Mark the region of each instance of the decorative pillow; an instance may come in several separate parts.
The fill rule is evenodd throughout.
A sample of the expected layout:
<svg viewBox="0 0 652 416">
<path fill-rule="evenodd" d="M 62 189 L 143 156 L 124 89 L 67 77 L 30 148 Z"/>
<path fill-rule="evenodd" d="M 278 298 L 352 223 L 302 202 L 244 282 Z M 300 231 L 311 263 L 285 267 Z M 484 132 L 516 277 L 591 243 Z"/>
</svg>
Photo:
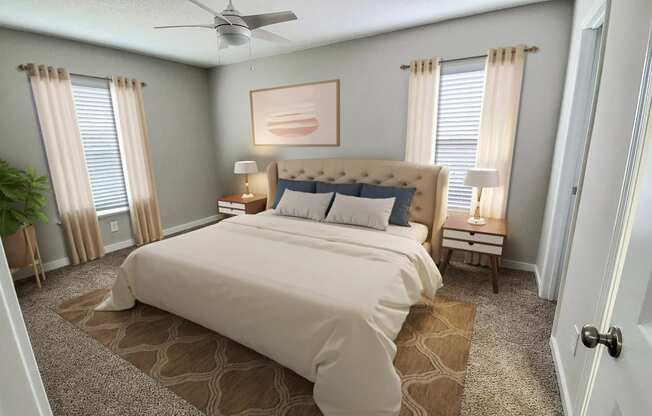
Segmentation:
<svg viewBox="0 0 652 416">
<path fill-rule="evenodd" d="M 362 183 L 335 183 L 321 182 L 317 181 L 315 193 L 329 193 L 327 192 L 339 193 L 344 195 L 355 196 L 360 196 L 362 187 Z"/>
<path fill-rule="evenodd" d="M 396 198 L 390 218 L 389 222 L 392 224 L 404 226 L 409 226 L 409 211 L 412 200 L 417 188 L 411 187 L 400 187 L 382 186 L 367 184 L 363 184 L 360 196 L 364 198 L 388 198 L 392 197 Z"/>
<path fill-rule="evenodd" d="M 287 180 L 289 179 L 278 179 L 277 186 L 275 196 L 275 201 L 272 208 L 276 208 L 285 190 L 288 189 L 295 191 L 311 193 L 315 193 L 315 182 L 313 181 Z"/>
<path fill-rule="evenodd" d="M 351 196 L 340 194 L 335 194 L 335 198 L 325 220 L 326 222 L 348 224 L 372 228 L 382 230 L 386 230 L 388 226 L 390 217 L 395 201 L 394 197 L 384 199 L 374 198 L 366 198 Z"/>
<path fill-rule="evenodd" d="M 319 194 L 295 191 L 286 188 L 273 214 L 313 219 L 311 220 L 322 221 L 325 217 L 330 203 L 334 193 L 323 193 Z"/>
</svg>

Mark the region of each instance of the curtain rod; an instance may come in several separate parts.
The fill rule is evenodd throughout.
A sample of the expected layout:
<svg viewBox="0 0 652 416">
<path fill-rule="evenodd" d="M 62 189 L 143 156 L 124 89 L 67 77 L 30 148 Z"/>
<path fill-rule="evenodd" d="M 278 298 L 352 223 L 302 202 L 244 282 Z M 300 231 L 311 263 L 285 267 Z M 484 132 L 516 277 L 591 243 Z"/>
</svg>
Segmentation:
<svg viewBox="0 0 652 416">
<path fill-rule="evenodd" d="M 484 58 L 488 56 L 487 54 L 483 54 L 481 55 L 471 56 L 465 57 L 440 60 L 440 63 L 447 63 L 465 60 L 481 58 Z M 527 47 L 523 50 L 526 52 L 535 53 L 540 49 L 536 46 L 532 46 L 531 47 Z M 399 67 L 403 70 L 410 69 L 410 65 L 406 65 L 404 64 Z"/>
<path fill-rule="evenodd" d="M 111 77 L 94 76 L 92 75 L 81 74 L 70 72 L 70 75 L 85 77 L 100 79 L 107 80 L 111 80 Z M 33 64 L 19 64 L 17 68 L 18 70 L 25 71 L 29 70 L 29 65 L 35 65 Z M 141 86 L 146 86 L 147 84 L 146 83 L 141 81 Z"/>
</svg>

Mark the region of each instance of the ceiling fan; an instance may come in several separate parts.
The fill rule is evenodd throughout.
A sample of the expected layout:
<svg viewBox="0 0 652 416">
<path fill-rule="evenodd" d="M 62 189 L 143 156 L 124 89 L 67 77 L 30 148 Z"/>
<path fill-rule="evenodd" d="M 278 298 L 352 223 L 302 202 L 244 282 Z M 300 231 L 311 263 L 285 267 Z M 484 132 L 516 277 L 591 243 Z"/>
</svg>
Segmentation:
<svg viewBox="0 0 652 416">
<path fill-rule="evenodd" d="M 288 39 L 268 31 L 260 28 L 265 26 L 288 21 L 296 20 L 297 16 L 291 11 L 287 11 L 243 16 L 233 7 L 232 0 L 229 0 L 228 5 L 225 10 L 220 13 L 214 10 L 197 0 L 187 0 L 197 6 L 212 14 L 214 18 L 213 23 L 204 24 L 159 26 L 153 27 L 156 29 L 179 28 L 205 28 L 215 30 L 219 36 L 220 44 L 219 48 L 223 49 L 229 46 L 238 46 L 249 42 L 251 37 L 277 43 L 286 43 L 290 42 Z"/>
</svg>

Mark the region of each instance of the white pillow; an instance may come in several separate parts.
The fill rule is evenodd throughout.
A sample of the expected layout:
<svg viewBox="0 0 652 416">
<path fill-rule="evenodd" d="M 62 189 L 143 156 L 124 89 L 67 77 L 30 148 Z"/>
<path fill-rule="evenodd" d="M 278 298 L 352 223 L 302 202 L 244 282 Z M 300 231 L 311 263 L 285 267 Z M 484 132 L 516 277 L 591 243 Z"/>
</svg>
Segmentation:
<svg viewBox="0 0 652 416">
<path fill-rule="evenodd" d="M 274 214 L 280 215 L 307 218 L 317 221 L 322 221 L 326 215 L 328 208 L 334 193 L 311 193 L 295 191 L 286 188 L 277 206 L 274 210 Z"/>
<path fill-rule="evenodd" d="M 396 198 L 367 198 L 344 195 L 337 193 L 335 199 L 325 220 L 326 222 L 348 224 L 383 230 L 387 229 L 394 204 Z"/>
</svg>

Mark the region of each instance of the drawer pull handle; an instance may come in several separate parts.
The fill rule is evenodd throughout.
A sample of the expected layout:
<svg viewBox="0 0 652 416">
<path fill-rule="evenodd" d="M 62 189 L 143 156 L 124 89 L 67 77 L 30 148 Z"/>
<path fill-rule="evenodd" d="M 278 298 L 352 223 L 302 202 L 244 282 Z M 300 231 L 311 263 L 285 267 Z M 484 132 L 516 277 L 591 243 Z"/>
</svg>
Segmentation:
<svg viewBox="0 0 652 416">
<path fill-rule="evenodd" d="M 475 232 L 469 232 L 470 235 L 473 236 L 475 235 Z"/>
<path fill-rule="evenodd" d="M 472 246 L 473 244 L 474 246 L 474 242 L 468 242 L 468 244 Z"/>
</svg>

